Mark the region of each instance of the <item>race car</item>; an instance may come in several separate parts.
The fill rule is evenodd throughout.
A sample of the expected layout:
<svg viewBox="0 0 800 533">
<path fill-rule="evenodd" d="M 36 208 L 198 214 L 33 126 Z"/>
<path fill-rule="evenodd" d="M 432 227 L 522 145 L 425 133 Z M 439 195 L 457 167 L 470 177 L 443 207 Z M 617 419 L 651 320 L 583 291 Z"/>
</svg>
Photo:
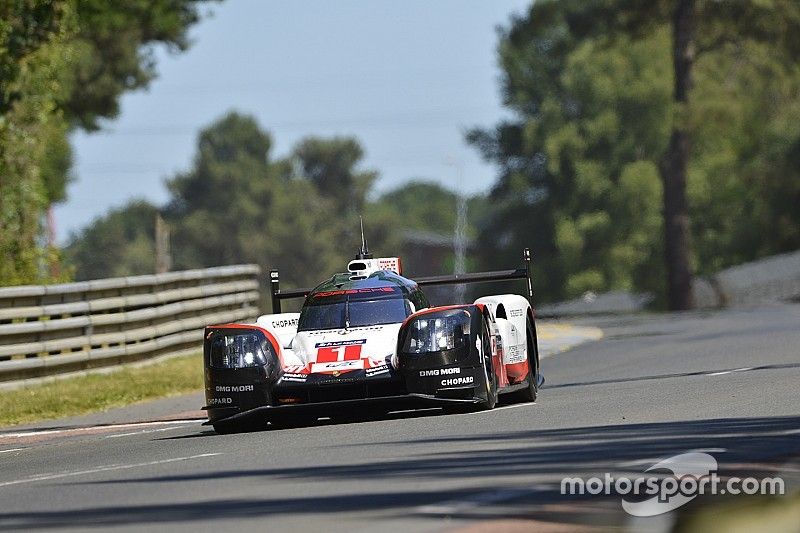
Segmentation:
<svg viewBox="0 0 800 533">
<path fill-rule="evenodd" d="M 373 258 L 364 245 L 344 273 L 336 274 L 313 289 L 280 290 L 278 271 L 270 271 L 273 313 L 262 316 L 250 324 L 233 323 L 207 326 L 204 333 L 204 361 L 207 422 L 219 433 L 245 431 L 311 418 L 326 417 L 343 419 L 366 414 L 381 416 L 394 410 L 436 406 L 449 410 L 494 409 L 500 395 L 515 401 L 534 402 L 544 379 L 540 370 L 532 292 L 529 249 L 525 249 L 523 269 L 410 279 L 403 277 L 400 258 Z M 432 307 L 421 288 L 427 285 L 525 280 L 528 295 L 504 294 L 479 298 L 474 303 Z M 281 313 L 281 299 L 305 297 L 300 313 Z"/>
</svg>

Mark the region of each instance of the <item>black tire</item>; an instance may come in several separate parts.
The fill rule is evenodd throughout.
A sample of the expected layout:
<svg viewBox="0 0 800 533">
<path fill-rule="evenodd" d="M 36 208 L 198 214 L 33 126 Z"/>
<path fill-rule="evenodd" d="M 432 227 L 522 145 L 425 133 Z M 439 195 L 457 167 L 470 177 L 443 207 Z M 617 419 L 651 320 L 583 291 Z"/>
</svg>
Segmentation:
<svg viewBox="0 0 800 533">
<path fill-rule="evenodd" d="M 481 400 L 476 406 L 476 410 L 491 410 L 496 406 L 498 399 L 498 385 L 496 376 L 494 372 L 491 348 L 487 346 L 488 329 L 485 323 L 482 333 L 482 351 L 483 359 L 482 363 L 484 388 L 486 389 L 486 399 Z"/>
<path fill-rule="evenodd" d="M 526 379 L 526 387 L 509 395 L 511 400 L 518 403 L 528 403 L 536 401 L 538 393 L 537 376 L 539 372 L 539 364 L 538 341 L 536 333 L 535 321 L 534 323 L 528 315 L 526 322 L 526 331 L 527 353 L 529 368 L 529 373 Z"/>
</svg>

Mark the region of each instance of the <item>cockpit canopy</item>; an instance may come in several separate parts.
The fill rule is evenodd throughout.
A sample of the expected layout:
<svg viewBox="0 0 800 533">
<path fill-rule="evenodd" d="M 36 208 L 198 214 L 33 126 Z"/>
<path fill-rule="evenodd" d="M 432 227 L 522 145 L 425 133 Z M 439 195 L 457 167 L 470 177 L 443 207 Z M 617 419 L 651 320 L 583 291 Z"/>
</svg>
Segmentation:
<svg viewBox="0 0 800 533">
<path fill-rule="evenodd" d="M 370 276 L 366 280 L 352 281 L 348 279 L 346 283 L 336 283 L 336 277 L 317 288 L 307 297 L 301 312 L 298 325 L 298 332 L 317 330 L 350 328 L 375 325 L 399 323 L 418 310 L 429 307 L 428 302 L 421 290 L 410 280 L 384 272 L 379 272 Z"/>
</svg>

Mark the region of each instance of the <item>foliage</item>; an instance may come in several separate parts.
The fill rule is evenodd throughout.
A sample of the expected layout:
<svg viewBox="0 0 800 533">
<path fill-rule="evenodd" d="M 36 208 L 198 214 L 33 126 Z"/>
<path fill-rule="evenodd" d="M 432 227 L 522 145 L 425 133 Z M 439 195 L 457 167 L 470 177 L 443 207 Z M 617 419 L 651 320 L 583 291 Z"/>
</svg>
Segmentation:
<svg viewBox="0 0 800 533">
<path fill-rule="evenodd" d="M 369 203 L 365 212 L 373 248 L 378 252 L 394 254 L 407 258 L 417 255 L 413 249 L 416 245 L 411 237 L 429 235 L 452 238 L 455 232 L 457 205 L 457 197 L 454 191 L 448 189 L 437 183 L 414 180 L 383 194 L 374 201 Z M 476 229 L 482 220 L 487 209 L 485 198 L 479 195 L 467 198 L 468 221 L 466 229 L 467 239 L 476 237 Z M 447 253 L 443 264 L 433 265 L 437 273 L 445 273 L 453 269 L 453 253 Z M 405 260 L 404 265 L 410 273 L 415 273 L 419 266 Z M 383 232 L 375 236 L 376 230 L 380 232 L 383 228 Z"/>
<path fill-rule="evenodd" d="M 70 151 L 66 142 L 66 125 L 58 108 L 58 101 L 65 91 L 62 81 L 70 55 L 69 38 L 72 18 L 67 2 L 31 2 L 5 2 L 0 5 L 0 282 L 7 284 L 35 283 L 48 277 L 59 261 L 57 252 L 41 244 L 43 214 L 51 201 L 62 196 L 58 175 L 69 165 Z"/>
<path fill-rule="evenodd" d="M 356 171 L 355 168 L 364 156 L 363 149 L 354 138 L 335 137 L 330 139 L 308 138 L 300 142 L 293 151 L 303 176 L 310 181 L 323 196 L 334 201 L 340 212 L 351 216 L 363 210 L 367 194 L 377 177 L 377 173 L 373 171 Z"/>
<path fill-rule="evenodd" d="M 367 196 L 378 173 L 360 168 L 363 150 L 353 138 L 304 138 L 286 158 L 271 157 L 272 139 L 252 117 L 232 112 L 205 128 L 198 136 L 197 153 L 191 168 L 167 181 L 171 198 L 162 211 L 170 227 L 174 269 L 193 268 L 251 262 L 266 268 L 280 268 L 282 284 L 289 287 L 313 286 L 332 273 L 342 270 L 359 246 L 358 215 L 363 213 L 370 249 L 376 253 L 404 255 L 407 229 L 451 235 L 455 224 L 455 194 L 436 184 L 414 182 L 369 201 Z M 78 234 L 73 235 L 67 251 L 81 279 L 153 272 L 155 207 L 143 202 L 133 202 L 98 219 Z M 469 206 L 477 214 L 486 210 L 480 198 L 472 198 Z"/>
<path fill-rule="evenodd" d="M 52 204 L 65 200 L 72 159 L 68 136 L 73 127 L 96 130 L 102 118 L 114 118 L 118 112 L 118 99 L 123 92 L 146 87 L 155 75 L 153 45 L 162 44 L 175 51 L 185 50 L 188 45 L 187 31 L 198 19 L 198 2 L 191 0 L 135 0 L 123 2 L 108 2 L 101 0 L 0 0 L 0 282 L 4 285 L 61 281 L 69 272 L 61 267 L 58 251 L 48 244 L 43 222 L 47 211 Z"/>
<path fill-rule="evenodd" d="M 63 105 L 70 122 L 90 131 L 100 128 L 100 119 L 115 118 L 119 112 L 119 96 L 125 92 L 146 87 L 156 76 L 154 52 L 154 45 L 163 45 L 173 52 L 185 51 L 189 46 L 188 29 L 199 21 L 199 2 L 195 0 L 127 0 L 120 2 L 101 0 L 75 0 L 75 11 L 80 25 L 71 43 L 75 51 L 72 63 L 72 90 Z"/>
<path fill-rule="evenodd" d="M 664 294 L 664 162 L 676 130 L 692 139 L 687 187 L 694 272 L 702 274 L 755 258 L 800 247 L 800 180 L 797 175 L 800 149 L 800 30 L 800 5 L 789 0 L 726 2 L 697 1 L 693 13 L 697 27 L 690 99 L 676 102 L 672 17 L 676 3 L 669 0 L 642 3 L 635 0 L 542 0 L 500 32 L 503 101 L 515 115 L 492 129 L 472 131 L 467 138 L 501 169 L 489 198 L 470 198 L 470 234 L 481 263 L 470 267 L 501 268 L 518 263 L 521 247 L 533 247 L 537 290 L 544 301 L 613 289 L 644 290 Z M 219 120 L 201 133 L 193 167 L 169 181 L 172 200 L 163 210 L 173 229 L 174 267 L 187 268 L 248 261 L 282 269 L 286 285 L 305 286 L 342 267 L 358 244 L 357 215 L 364 214 L 372 250 L 404 253 L 405 231 L 452 233 L 456 196 L 437 185 L 414 182 L 370 200 L 377 173 L 360 167 L 364 154 L 357 140 L 349 138 L 307 138 L 285 158 L 271 155 L 272 139 L 252 118 L 234 113 Z M 155 2 L 156 23 L 144 17 L 140 3 L 110 6 L 78 1 L 78 17 L 99 21 L 71 41 L 80 65 L 104 64 L 91 113 L 64 105 L 71 123 L 93 128 L 99 117 L 114 115 L 113 101 L 122 89 L 145 85 L 153 73 L 145 51 L 155 42 L 183 49 L 186 29 L 197 18 L 192 5 Z M 134 204 L 96 222 L 132 251 L 112 261 L 124 272 L 150 272 L 152 212 Z M 79 249 L 105 245 L 90 229 L 75 238 L 71 250 L 81 276 L 113 275 L 112 262 L 103 264 Z M 52 159 L 52 176 L 69 166 L 63 155 Z M 103 44 L 110 33 L 121 33 L 121 42 L 105 51 Z M 131 50 L 145 50 L 136 62 Z"/>
<path fill-rule="evenodd" d="M 612 289 L 652 290 L 662 294 L 664 273 L 660 163 L 674 127 L 686 128 L 694 142 L 689 168 L 688 189 L 695 270 L 704 273 L 764 255 L 800 247 L 797 172 L 797 116 L 800 79 L 796 64 L 797 35 L 791 31 L 800 19 L 800 8 L 793 2 L 697 2 L 698 55 L 694 68 L 695 85 L 687 107 L 673 102 L 672 36 L 669 30 L 673 3 L 664 1 L 643 4 L 631 0 L 536 2 L 525 17 L 516 18 L 501 34 L 499 50 L 504 102 L 516 115 L 490 130 L 473 130 L 467 138 L 502 169 L 489 198 L 494 209 L 479 237 L 486 267 L 508 264 L 523 245 L 533 247 L 540 295 L 547 300 Z"/>
<path fill-rule="evenodd" d="M 154 242 L 155 220 L 158 211 L 156 207 L 143 200 L 133 200 L 121 208 L 113 209 L 105 216 L 96 218 L 93 222 L 78 233 L 71 236 L 70 243 L 65 250 L 66 259 L 76 267 L 77 280 L 97 279 L 108 277 L 119 277 L 154 272 L 155 250 Z"/>
<path fill-rule="evenodd" d="M 252 118 L 232 112 L 205 129 L 199 136 L 198 151 L 193 168 L 167 182 L 173 198 L 165 211 L 174 228 L 173 250 L 175 269 L 249 262 L 281 268 L 285 273 L 284 280 L 290 285 L 304 285 L 318 281 L 317 269 L 326 273 L 342 262 L 342 249 L 338 238 L 342 231 L 334 199 L 325 197 L 313 182 L 293 175 L 292 160 L 270 160 L 271 139 Z M 356 160 L 351 160 L 351 168 L 337 167 L 333 171 L 341 174 L 352 173 Z M 314 140 L 318 146 L 323 146 L 323 140 Z M 320 166 L 316 171 L 321 174 L 326 170 Z"/>
</svg>

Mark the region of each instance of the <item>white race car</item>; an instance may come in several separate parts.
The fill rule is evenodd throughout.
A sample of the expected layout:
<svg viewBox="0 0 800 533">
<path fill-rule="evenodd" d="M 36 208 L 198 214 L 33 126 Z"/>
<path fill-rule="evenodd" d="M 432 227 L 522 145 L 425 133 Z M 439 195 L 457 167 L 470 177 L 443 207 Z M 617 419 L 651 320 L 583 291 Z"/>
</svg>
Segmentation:
<svg viewBox="0 0 800 533">
<path fill-rule="evenodd" d="M 271 272 L 273 314 L 261 316 L 254 324 L 226 324 L 207 326 L 204 337 L 205 390 L 208 421 L 220 433 L 254 429 L 307 416 L 348 417 L 366 405 L 371 415 L 392 410 L 435 405 L 447 408 L 493 409 L 501 393 L 519 401 L 533 402 L 544 379 L 540 371 L 534 312 L 529 301 L 532 296 L 529 249 L 524 251 L 525 266 L 521 269 L 413 279 L 402 277 L 400 258 L 372 258 L 364 245 L 345 273 L 337 274 L 315 288 L 285 291 L 280 290 L 277 270 Z M 431 307 L 421 288 L 427 285 L 519 280 L 527 281 L 527 297 L 511 294 L 482 297 L 471 304 Z M 281 299 L 305 297 L 300 313 L 281 313 Z"/>
</svg>

